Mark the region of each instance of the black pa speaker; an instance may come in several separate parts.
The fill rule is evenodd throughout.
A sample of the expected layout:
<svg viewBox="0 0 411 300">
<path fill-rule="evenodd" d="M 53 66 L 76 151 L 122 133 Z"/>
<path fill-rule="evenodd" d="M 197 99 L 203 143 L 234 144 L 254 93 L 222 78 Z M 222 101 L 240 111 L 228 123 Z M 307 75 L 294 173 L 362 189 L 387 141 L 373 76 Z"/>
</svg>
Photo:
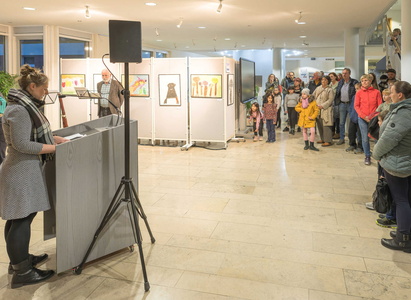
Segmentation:
<svg viewBox="0 0 411 300">
<path fill-rule="evenodd" d="M 109 20 L 109 37 L 110 59 L 110 63 L 131 63 L 129 62 L 142 63 L 142 43 L 141 26 L 141 22 L 131 21 Z"/>
</svg>

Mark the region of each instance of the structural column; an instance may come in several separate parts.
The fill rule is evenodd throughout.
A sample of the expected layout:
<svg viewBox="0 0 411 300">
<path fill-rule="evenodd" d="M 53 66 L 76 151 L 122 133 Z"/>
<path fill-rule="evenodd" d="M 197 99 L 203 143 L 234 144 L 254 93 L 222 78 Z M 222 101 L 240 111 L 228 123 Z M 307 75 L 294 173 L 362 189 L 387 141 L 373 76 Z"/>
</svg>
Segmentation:
<svg viewBox="0 0 411 300">
<path fill-rule="evenodd" d="M 273 74 L 281 80 L 285 75 L 284 76 L 285 73 L 283 69 L 284 67 L 283 61 L 282 48 L 274 48 L 273 51 Z"/>
<path fill-rule="evenodd" d="M 360 63 L 359 65 L 360 60 L 359 33 L 359 28 L 348 28 L 350 29 L 345 29 L 344 34 L 344 38 L 345 46 L 344 44 L 345 58 L 345 67 L 350 68 L 352 72 L 350 77 L 358 79 L 361 74 L 360 71 Z"/>
<path fill-rule="evenodd" d="M 401 5 L 401 37 L 402 35 L 401 44 L 401 80 L 411 82 L 411 67 L 410 69 L 411 61 L 411 40 L 410 36 L 411 32 L 411 18 L 410 14 L 411 8 L 411 0 L 402 0 Z"/>
</svg>

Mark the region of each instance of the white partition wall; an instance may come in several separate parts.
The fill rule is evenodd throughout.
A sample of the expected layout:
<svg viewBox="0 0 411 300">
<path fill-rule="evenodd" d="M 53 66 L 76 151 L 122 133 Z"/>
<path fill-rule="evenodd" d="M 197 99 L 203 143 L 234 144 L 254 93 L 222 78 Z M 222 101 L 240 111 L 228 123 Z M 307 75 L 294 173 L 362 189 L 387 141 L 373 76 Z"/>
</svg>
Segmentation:
<svg viewBox="0 0 411 300">
<path fill-rule="evenodd" d="M 97 83 L 102 80 L 101 76 L 101 72 L 105 67 L 101 59 L 61 59 L 60 76 L 60 91 L 62 91 L 61 75 L 85 75 L 85 87 L 91 91 L 95 91 Z M 69 126 L 75 125 L 98 118 L 97 113 L 97 104 L 94 100 L 84 99 L 78 99 L 76 95 L 68 96 L 63 100 L 67 119 Z M 119 64 L 111 64 L 106 58 L 105 62 L 113 74 L 117 77 L 119 76 Z"/>
<path fill-rule="evenodd" d="M 152 73 L 152 66 L 153 60 L 148 58 L 143 60 L 141 64 L 133 63 L 129 63 L 129 72 L 131 77 L 130 84 L 131 86 L 133 83 L 137 84 L 139 80 L 142 82 L 148 78 L 148 85 L 146 82 L 144 89 L 138 90 L 142 85 L 137 88 L 136 86 L 130 88 L 131 95 L 130 100 L 130 118 L 133 119 L 138 120 L 139 124 L 139 128 L 138 137 L 142 139 L 148 139 L 153 141 L 153 125 L 154 121 L 153 112 L 153 86 L 156 81 Z M 124 64 L 120 64 L 121 74 L 124 74 Z M 139 94 L 148 95 L 146 96 L 132 96 Z"/>
<path fill-rule="evenodd" d="M 190 108 L 190 143 L 202 141 L 211 142 L 226 142 L 230 139 L 235 136 L 235 101 L 228 107 L 228 74 L 234 74 L 235 66 L 235 60 L 224 58 L 189 58 Z"/>
<path fill-rule="evenodd" d="M 160 59 L 154 59 L 153 68 L 153 89 L 154 125 L 154 140 L 173 140 L 188 141 L 188 121 L 187 82 L 187 58 L 164 58 Z"/>
</svg>

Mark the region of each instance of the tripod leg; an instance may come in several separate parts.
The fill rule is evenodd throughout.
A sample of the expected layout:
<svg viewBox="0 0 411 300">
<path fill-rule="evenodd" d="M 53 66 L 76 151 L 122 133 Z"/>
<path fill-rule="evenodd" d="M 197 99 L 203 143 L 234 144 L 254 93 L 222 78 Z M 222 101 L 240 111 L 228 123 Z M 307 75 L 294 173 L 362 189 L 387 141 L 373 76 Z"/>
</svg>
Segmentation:
<svg viewBox="0 0 411 300">
<path fill-rule="evenodd" d="M 133 194 L 129 192 L 131 192 L 130 184 L 132 184 L 132 182 L 131 181 L 126 184 L 126 189 L 129 188 L 128 193 L 126 190 L 126 195 L 128 194 L 130 197 L 129 201 L 130 199 L 131 205 L 127 208 L 131 208 L 132 218 L 132 224 L 134 228 L 134 232 L 137 239 L 136 241 L 139 249 L 139 253 L 142 269 L 144 281 L 144 286 L 146 293 L 150 288 L 150 283 L 149 285 L 146 269 L 143 252 L 142 243 L 141 231 L 139 225 L 138 219 L 139 213 L 138 213 L 136 205 L 134 203 L 135 199 L 133 199 Z"/>
<path fill-rule="evenodd" d="M 146 214 L 144 212 L 143 208 L 139 199 L 137 195 L 137 193 L 132 181 L 130 181 L 131 186 L 134 197 L 135 202 L 134 200 L 133 202 L 136 207 L 136 208 L 139 213 L 139 214 L 144 221 L 145 224 L 151 239 L 151 243 L 155 243 L 155 239 L 153 235 L 150 227 L 148 222 Z"/>
</svg>

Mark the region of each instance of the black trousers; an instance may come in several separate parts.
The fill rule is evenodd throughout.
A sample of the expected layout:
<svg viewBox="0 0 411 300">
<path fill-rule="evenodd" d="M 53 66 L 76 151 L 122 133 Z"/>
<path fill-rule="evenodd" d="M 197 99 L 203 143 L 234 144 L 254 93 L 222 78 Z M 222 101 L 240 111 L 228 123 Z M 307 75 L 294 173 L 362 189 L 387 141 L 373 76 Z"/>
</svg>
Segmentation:
<svg viewBox="0 0 411 300">
<path fill-rule="evenodd" d="M 298 114 L 294 107 L 288 107 L 288 115 L 289 119 L 290 129 L 295 129 L 295 127 L 298 121 Z"/>
<path fill-rule="evenodd" d="M 279 107 L 277 113 L 277 126 L 280 127 L 281 127 L 281 107 Z"/>
<path fill-rule="evenodd" d="M 29 258 L 29 246 L 31 234 L 31 224 L 33 220 L 37 213 L 33 213 L 28 216 L 21 219 L 7 220 L 4 231 L 8 256 L 12 265 L 18 264 L 23 261 Z"/>
<path fill-rule="evenodd" d="M 354 147 L 362 149 L 362 138 L 358 123 L 355 123 L 350 120 L 349 125 L 348 131 L 349 145 Z"/>
</svg>

